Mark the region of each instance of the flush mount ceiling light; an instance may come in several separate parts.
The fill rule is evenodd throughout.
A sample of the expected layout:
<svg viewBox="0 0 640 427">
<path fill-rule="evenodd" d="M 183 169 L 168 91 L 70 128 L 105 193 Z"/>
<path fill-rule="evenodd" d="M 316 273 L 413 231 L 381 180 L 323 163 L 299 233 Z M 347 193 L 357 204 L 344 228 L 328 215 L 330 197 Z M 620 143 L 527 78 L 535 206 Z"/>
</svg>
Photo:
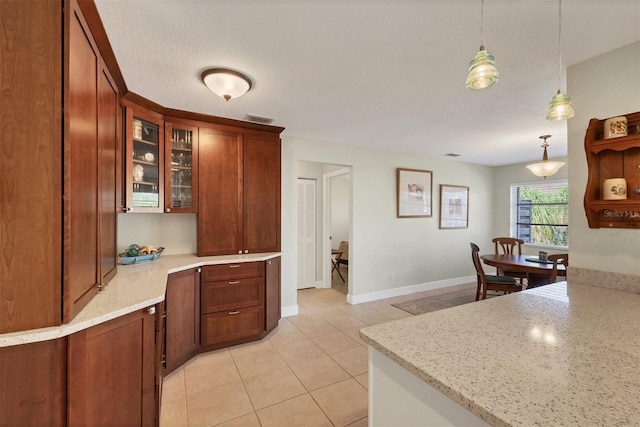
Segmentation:
<svg viewBox="0 0 640 427">
<path fill-rule="evenodd" d="M 201 78 L 204 83 L 212 92 L 228 101 L 233 98 L 238 98 L 250 90 L 252 86 L 252 82 L 250 78 L 244 74 L 236 71 L 222 68 L 213 68 L 202 71 Z"/>
<path fill-rule="evenodd" d="M 549 110 L 546 116 L 547 120 L 554 121 L 564 120 L 573 117 L 575 113 L 570 100 L 569 96 L 561 92 L 560 86 L 561 86 L 562 63 L 561 50 L 561 4 L 562 0 L 559 0 L 559 18 L 558 22 L 559 26 L 558 36 L 558 55 L 559 59 L 558 64 L 558 90 L 556 95 L 552 99 Z"/>
<path fill-rule="evenodd" d="M 481 44 L 478 52 L 474 57 L 469 64 L 469 70 L 466 82 L 466 87 L 475 90 L 483 89 L 491 86 L 497 82 L 499 78 L 499 74 L 495 66 L 493 55 L 486 51 L 483 44 L 483 20 L 484 0 L 481 0 L 481 23 L 480 27 L 481 31 Z"/>
<path fill-rule="evenodd" d="M 548 159 L 547 148 L 549 145 L 546 140 L 552 136 L 550 135 L 543 135 L 539 137 L 545 141 L 542 146 L 544 149 L 542 162 L 528 165 L 526 166 L 531 172 L 537 176 L 545 178 L 553 175 L 566 163 L 562 162 L 549 162 Z"/>
</svg>

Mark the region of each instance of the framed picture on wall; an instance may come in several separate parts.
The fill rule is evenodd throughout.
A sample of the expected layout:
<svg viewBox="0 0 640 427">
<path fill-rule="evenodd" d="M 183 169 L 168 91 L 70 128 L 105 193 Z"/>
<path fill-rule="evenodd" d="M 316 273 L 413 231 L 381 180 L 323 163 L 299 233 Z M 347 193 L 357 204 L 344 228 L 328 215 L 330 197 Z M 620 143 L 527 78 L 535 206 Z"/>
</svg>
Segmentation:
<svg viewBox="0 0 640 427">
<path fill-rule="evenodd" d="M 427 217 L 432 217 L 432 172 L 425 170 L 406 169 L 397 168 L 397 218 L 404 218 Z"/>
<path fill-rule="evenodd" d="M 469 187 L 452 185 L 440 184 L 440 220 L 439 229 L 453 229 L 468 228 L 468 214 L 469 192 Z"/>
</svg>

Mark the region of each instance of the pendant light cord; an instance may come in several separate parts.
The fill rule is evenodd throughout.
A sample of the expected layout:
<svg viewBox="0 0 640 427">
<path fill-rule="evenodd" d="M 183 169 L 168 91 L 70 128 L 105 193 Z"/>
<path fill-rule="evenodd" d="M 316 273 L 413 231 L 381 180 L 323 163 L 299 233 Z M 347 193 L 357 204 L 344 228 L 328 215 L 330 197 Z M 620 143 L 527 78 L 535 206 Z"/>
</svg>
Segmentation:
<svg viewBox="0 0 640 427">
<path fill-rule="evenodd" d="M 483 46 L 483 33 L 484 9 L 484 0 L 481 0 L 481 23 L 480 27 L 481 33 L 481 41 L 480 45 Z"/>
<path fill-rule="evenodd" d="M 563 0 L 559 0 L 559 20 L 558 25 L 559 29 L 558 34 L 558 55 L 559 59 L 558 64 L 558 90 L 562 89 L 561 88 L 562 61 L 561 47 L 562 19 L 562 9 L 561 5 Z"/>
</svg>

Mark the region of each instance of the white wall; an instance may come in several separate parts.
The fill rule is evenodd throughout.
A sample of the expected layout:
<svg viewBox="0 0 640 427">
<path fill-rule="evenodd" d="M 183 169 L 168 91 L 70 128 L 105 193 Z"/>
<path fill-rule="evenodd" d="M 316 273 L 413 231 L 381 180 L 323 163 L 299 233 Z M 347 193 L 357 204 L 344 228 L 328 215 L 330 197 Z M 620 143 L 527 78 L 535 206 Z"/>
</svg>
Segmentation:
<svg viewBox="0 0 640 427">
<path fill-rule="evenodd" d="M 352 166 L 352 234 L 349 239 L 351 247 L 350 269 L 351 291 L 354 295 L 472 275 L 469 242 L 490 242 L 492 231 L 493 206 L 492 199 L 493 173 L 490 167 L 460 163 L 443 158 L 426 158 L 283 135 L 282 217 L 282 298 L 283 306 L 296 305 L 297 226 L 296 221 L 298 161 L 311 161 Z M 396 218 L 396 171 L 398 167 L 433 170 L 433 218 Z M 440 183 L 470 186 L 469 229 L 438 230 Z M 390 278 L 393 271 L 395 279 Z"/>
<path fill-rule="evenodd" d="M 569 147 L 568 156 L 571 160 L 569 171 L 570 201 L 570 244 L 571 266 L 628 274 L 640 275 L 640 230 L 630 229 L 589 229 L 583 206 L 583 200 L 587 177 L 587 167 L 584 149 L 584 138 L 590 118 L 601 119 L 640 111 L 640 41 L 633 44 L 573 66 L 568 69 L 568 93 L 571 97 L 576 114 L 568 122 L 568 135 Z"/>
<path fill-rule="evenodd" d="M 331 179 L 331 210 L 330 219 L 332 240 L 331 245 L 333 249 L 337 249 L 342 241 L 348 241 L 349 237 L 350 203 L 350 198 L 351 180 L 349 175 L 342 175 Z"/>
</svg>

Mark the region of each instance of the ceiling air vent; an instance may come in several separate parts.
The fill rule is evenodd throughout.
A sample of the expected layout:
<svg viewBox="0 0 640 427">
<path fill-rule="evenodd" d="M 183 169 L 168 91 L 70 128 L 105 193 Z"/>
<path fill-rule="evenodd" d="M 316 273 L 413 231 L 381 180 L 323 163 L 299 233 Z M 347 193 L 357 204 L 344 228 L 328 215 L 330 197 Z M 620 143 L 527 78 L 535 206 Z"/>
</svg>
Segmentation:
<svg viewBox="0 0 640 427">
<path fill-rule="evenodd" d="M 261 124 L 270 124 L 275 120 L 273 119 L 256 115 L 252 114 L 247 114 L 247 117 L 248 121 Z"/>
<path fill-rule="evenodd" d="M 446 154 L 446 156 L 453 157 L 458 157 L 461 155 L 459 154 L 453 153 L 450 153 Z"/>
</svg>

